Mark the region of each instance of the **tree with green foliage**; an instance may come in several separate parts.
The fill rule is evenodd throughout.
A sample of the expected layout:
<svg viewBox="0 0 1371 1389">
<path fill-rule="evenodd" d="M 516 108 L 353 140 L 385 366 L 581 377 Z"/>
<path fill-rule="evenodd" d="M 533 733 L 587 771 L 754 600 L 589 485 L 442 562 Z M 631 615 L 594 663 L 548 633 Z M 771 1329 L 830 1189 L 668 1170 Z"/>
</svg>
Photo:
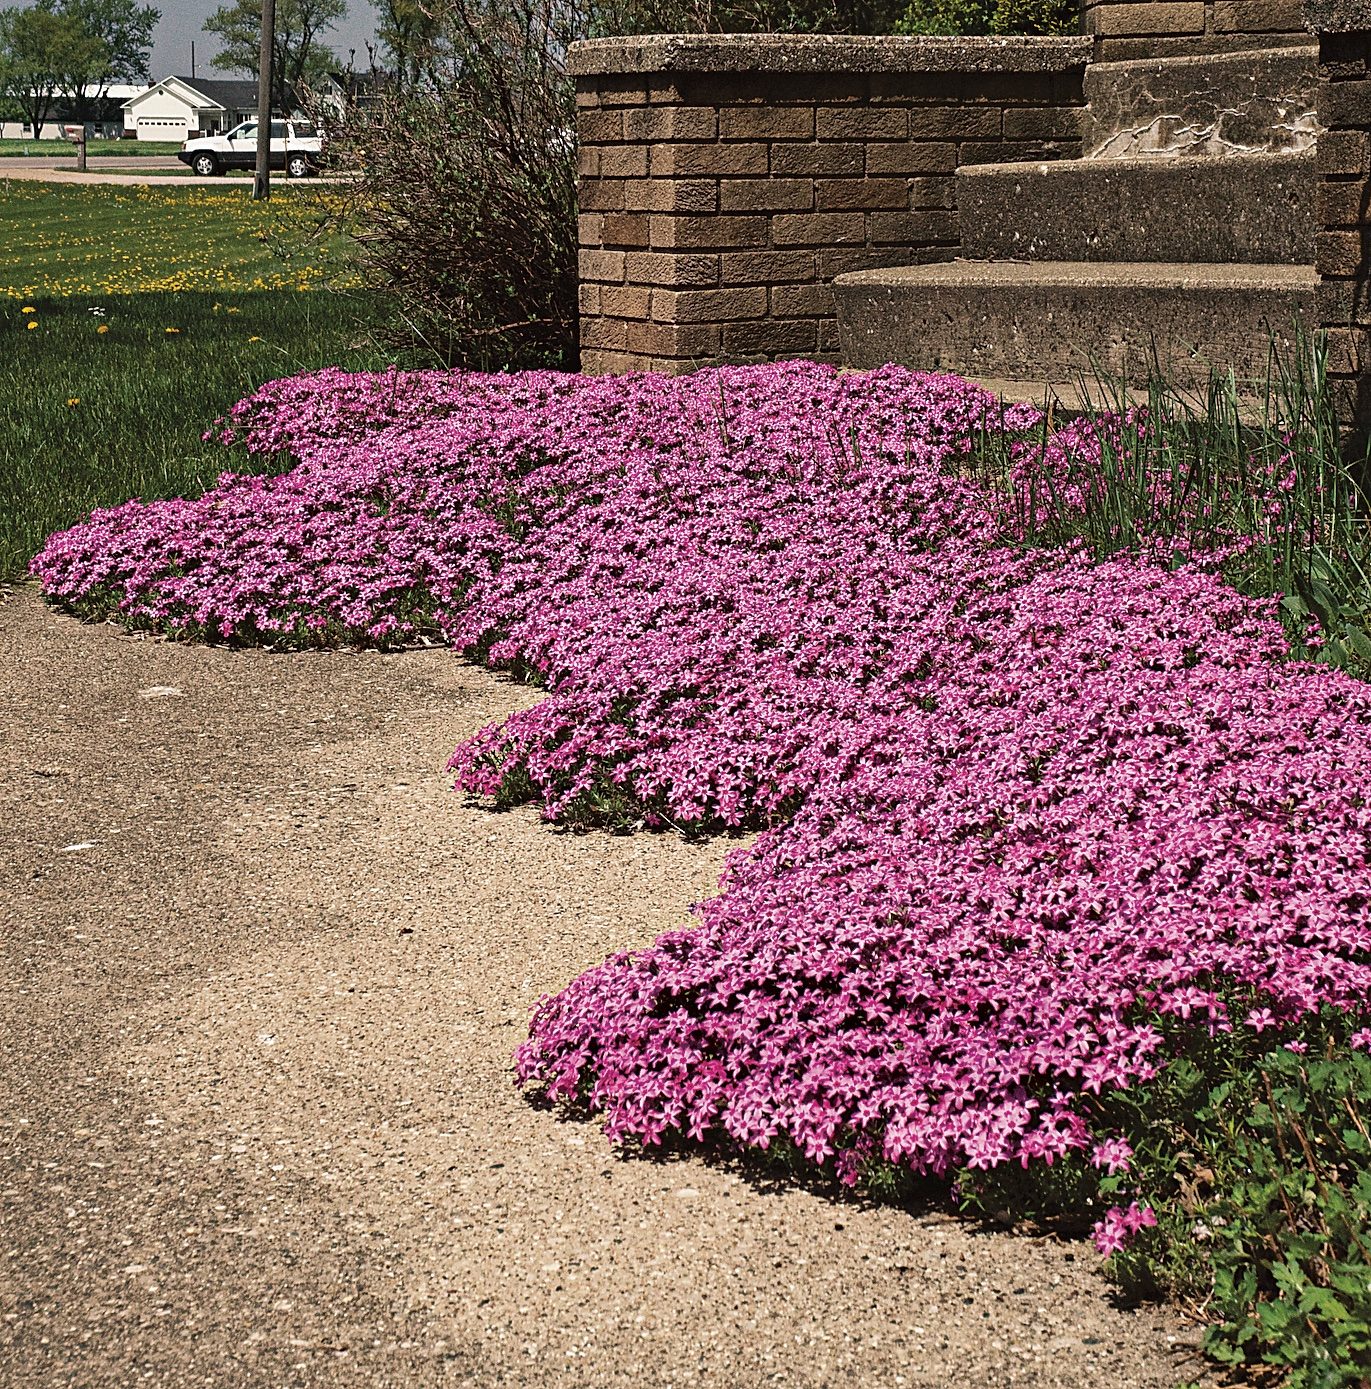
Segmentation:
<svg viewBox="0 0 1371 1389">
<path fill-rule="evenodd" d="M 348 13 L 346 0 L 278 0 L 275 13 L 275 39 L 273 47 L 273 104 L 284 111 L 287 94 L 317 81 L 337 60 L 323 42 L 323 34 Z M 208 17 L 203 28 L 218 37 L 222 50 L 211 59 L 218 69 L 258 76 L 262 8 L 260 0 L 231 0 Z"/>
<path fill-rule="evenodd" d="M 0 11 L 0 93 L 20 112 L 36 138 L 41 138 L 43 127 L 50 121 L 56 101 L 70 83 L 73 73 L 88 73 L 98 68 L 103 58 L 102 44 L 71 15 L 38 6 Z"/>
<path fill-rule="evenodd" d="M 380 13 L 376 34 L 385 65 L 402 85 L 414 85 L 422 79 L 441 50 L 442 26 L 433 9 L 421 0 L 379 0 Z"/>
<path fill-rule="evenodd" d="M 95 104 L 104 99 L 113 84 L 146 82 L 150 79 L 149 62 L 153 33 L 161 12 L 152 6 L 139 5 L 136 0 L 58 0 L 57 12 L 74 20 L 85 34 L 97 41 L 99 50 L 93 61 L 74 67 L 64 75 L 63 86 L 71 101 L 74 116 L 83 123 L 93 119 Z"/>
</svg>

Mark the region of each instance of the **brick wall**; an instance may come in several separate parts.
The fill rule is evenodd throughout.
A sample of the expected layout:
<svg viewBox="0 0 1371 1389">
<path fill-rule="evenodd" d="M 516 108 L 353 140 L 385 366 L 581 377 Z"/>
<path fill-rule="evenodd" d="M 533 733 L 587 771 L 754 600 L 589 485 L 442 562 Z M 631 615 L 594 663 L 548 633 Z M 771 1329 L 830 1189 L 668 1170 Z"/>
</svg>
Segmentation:
<svg viewBox="0 0 1371 1389">
<path fill-rule="evenodd" d="M 1084 31 L 1096 38 L 1096 59 L 1105 60 L 1164 57 L 1183 53 L 1218 52 L 1309 43 L 1304 20 L 1304 0 L 1084 0 Z"/>
<path fill-rule="evenodd" d="M 574 46 L 570 59 L 577 80 L 580 199 L 581 354 L 585 371 L 684 370 L 705 361 L 754 361 L 802 355 L 838 360 L 831 278 L 842 271 L 954 258 L 959 248 L 953 173 L 960 164 L 1062 158 L 1079 154 L 1082 76 L 1090 45 L 1086 39 L 881 39 L 750 35 L 601 40 Z"/>
<path fill-rule="evenodd" d="M 1309 22 L 1319 41 L 1318 116 L 1325 129 L 1318 139 L 1316 158 L 1320 177 L 1317 210 L 1318 313 L 1329 351 L 1329 368 L 1342 423 L 1362 433 L 1371 423 L 1371 235 L 1368 219 L 1371 214 L 1371 5 L 1324 0 L 1309 5 Z"/>
</svg>

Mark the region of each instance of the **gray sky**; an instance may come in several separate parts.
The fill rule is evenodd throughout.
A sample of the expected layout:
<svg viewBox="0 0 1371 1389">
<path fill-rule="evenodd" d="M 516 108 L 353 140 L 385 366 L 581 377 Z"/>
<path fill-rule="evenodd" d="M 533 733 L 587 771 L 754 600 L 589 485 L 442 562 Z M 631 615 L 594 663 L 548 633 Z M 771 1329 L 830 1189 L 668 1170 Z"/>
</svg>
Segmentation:
<svg viewBox="0 0 1371 1389">
<path fill-rule="evenodd" d="M 190 74 L 190 44 L 195 43 L 198 74 L 202 76 L 225 75 L 208 65 L 216 49 L 214 39 L 202 31 L 203 21 L 225 0 L 145 0 L 163 12 L 155 34 L 150 66 L 152 79 L 157 80 L 172 73 Z M 349 0 L 347 16 L 324 35 L 324 41 L 346 64 L 349 49 L 356 49 L 355 67 L 367 67 L 366 43 L 374 41 L 376 17 L 369 0 Z"/>
</svg>

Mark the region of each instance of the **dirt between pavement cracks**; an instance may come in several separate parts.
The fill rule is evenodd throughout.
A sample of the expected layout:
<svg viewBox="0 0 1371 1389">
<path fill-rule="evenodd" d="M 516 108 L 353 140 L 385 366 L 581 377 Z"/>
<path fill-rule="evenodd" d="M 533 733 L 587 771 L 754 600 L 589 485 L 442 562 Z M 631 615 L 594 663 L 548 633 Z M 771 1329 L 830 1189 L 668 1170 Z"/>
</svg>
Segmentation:
<svg viewBox="0 0 1371 1389">
<path fill-rule="evenodd" d="M 556 833 L 527 810 L 494 815 L 453 794 L 443 763 L 458 740 L 537 696 L 442 652 L 275 655 L 145 641 L 52 612 L 26 587 L 0 604 L 0 1305 L 0 1383 L 27 1386 L 724 1386 L 937 1385 L 1165 1389 L 1196 1373 L 1193 1333 L 1161 1310 L 1116 1307 L 1088 1246 L 983 1233 L 943 1215 L 867 1206 L 796 1188 L 769 1189 L 724 1164 L 616 1158 L 593 1123 L 567 1121 L 519 1096 L 509 1063 L 533 1002 L 616 949 L 644 945 L 714 888 L 728 843 Z"/>
</svg>

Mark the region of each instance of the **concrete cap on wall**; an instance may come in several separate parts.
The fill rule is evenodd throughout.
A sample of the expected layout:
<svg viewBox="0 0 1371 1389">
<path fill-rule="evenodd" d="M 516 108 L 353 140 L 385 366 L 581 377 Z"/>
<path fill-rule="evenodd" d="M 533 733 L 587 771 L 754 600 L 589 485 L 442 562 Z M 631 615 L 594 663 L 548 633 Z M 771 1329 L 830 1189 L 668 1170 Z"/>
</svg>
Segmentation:
<svg viewBox="0 0 1371 1389">
<path fill-rule="evenodd" d="M 1371 0 L 1305 0 L 1305 25 L 1313 34 L 1328 33 L 1371 32 Z"/>
<path fill-rule="evenodd" d="M 670 34 L 604 38 L 573 43 L 568 50 L 568 69 L 573 76 L 675 72 L 721 72 L 830 73 L 866 72 L 971 72 L 1058 73 L 1084 67 L 1090 59 L 1093 41 L 1090 37 L 902 36 L 741 34 Z"/>
</svg>

